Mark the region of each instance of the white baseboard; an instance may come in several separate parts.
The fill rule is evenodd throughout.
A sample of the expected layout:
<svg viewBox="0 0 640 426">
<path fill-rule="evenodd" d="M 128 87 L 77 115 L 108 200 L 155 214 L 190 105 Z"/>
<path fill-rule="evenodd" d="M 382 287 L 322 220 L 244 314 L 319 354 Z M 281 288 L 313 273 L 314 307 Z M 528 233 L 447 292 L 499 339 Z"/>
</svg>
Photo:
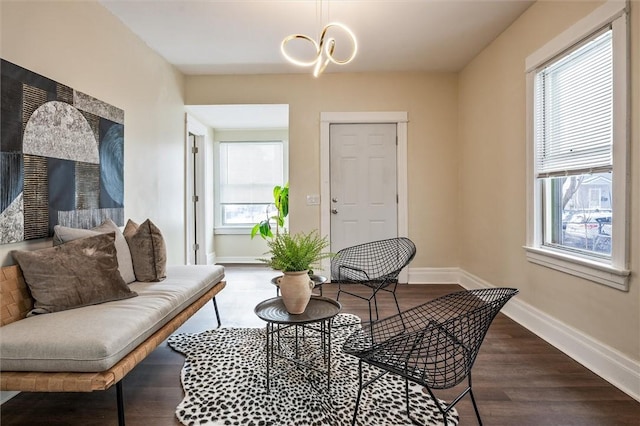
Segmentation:
<svg viewBox="0 0 640 426">
<path fill-rule="evenodd" d="M 0 405 L 3 404 L 12 398 L 20 393 L 21 392 L 13 391 L 0 391 Z"/>
<path fill-rule="evenodd" d="M 211 252 L 206 254 L 206 264 L 209 265 L 214 265 L 216 262 L 216 257 L 215 252 Z"/>
<path fill-rule="evenodd" d="M 576 329 L 562 322 L 542 311 L 520 300 L 516 297 L 507 304 L 501 312 L 520 324 L 584 366 L 636 400 L 640 401 L 640 363 L 629 358 L 625 355 Z M 459 284 L 466 289 L 496 287 L 489 283 L 461 269 Z"/>
<path fill-rule="evenodd" d="M 447 268 L 409 268 L 408 275 L 408 284 L 458 284 L 459 282 L 460 269 L 456 267 L 449 267 Z"/>
</svg>

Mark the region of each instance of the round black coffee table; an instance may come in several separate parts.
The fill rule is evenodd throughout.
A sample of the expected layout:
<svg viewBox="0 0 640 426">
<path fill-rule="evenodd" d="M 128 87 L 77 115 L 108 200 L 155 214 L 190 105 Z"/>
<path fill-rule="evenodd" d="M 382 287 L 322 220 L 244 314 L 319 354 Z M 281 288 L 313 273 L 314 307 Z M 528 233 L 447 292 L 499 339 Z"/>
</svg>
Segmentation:
<svg viewBox="0 0 640 426">
<path fill-rule="evenodd" d="M 294 369 L 302 367 L 320 371 L 313 361 L 322 357 L 327 376 L 327 393 L 330 394 L 331 352 L 331 323 L 333 319 L 341 310 L 341 304 L 335 300 L 320 296 L 312 296 L 303 314 L 292 314 L 288 313 L 281 296 L 265 300 L 257 305 L 254 310 L 257 316 L 266 322 L 266 348 L 267 352 L 266 375 L 266 388 L 269 393 L 271 379 Z M 299 350 L 299 339 L 304 338 L 307 330 L 311 334 L 318 333 L 320 340 L 320 354 L 311 354 L 311 357 L 306 357 Z M 292 356 L 285 354 L 281 349 L 280 341 L 281 337 L 281 331 L 294 326 L 293 334 L 294 344 L 294 352 Z M 291 368 L 277 372 L 273 371 L 275 366 L 274 362 L 276 357 L 287 360 L 291 362 Z M 302 337 L 298 331 L 298 327 L 302 328 Z M 318 324 L 319 326 L 307 327 L 312 324 Z"/>
</svg>

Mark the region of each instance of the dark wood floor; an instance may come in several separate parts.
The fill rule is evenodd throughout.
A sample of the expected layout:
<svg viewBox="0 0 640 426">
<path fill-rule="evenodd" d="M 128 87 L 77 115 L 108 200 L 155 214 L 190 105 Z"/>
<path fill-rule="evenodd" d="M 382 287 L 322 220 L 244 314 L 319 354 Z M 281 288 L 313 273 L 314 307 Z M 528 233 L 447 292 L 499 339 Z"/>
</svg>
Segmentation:
<svg viewBox="0 0 640 426">
<path fill-rule="evenodd" d="M 560 425 L 600 426 L 613 425 L 640 425 L 640 404 L 602 379 L 500 313 L 491 327 L 473 369 L 474 390 L 484 424 L 521 426 Z M 183 395 L 180 380 L 183 357 L 172 350 L 164 343 L 123 379 L 127 425 L 178 425 L 173 412 Z M 22 393 L 0 406 L 2 426 L 21 425 L 116 425 L 115 388 L 105 392 L 83 393 Z M 264 325 L 253 313 L 254 305 L 276 294 L 269 282 L 274 273 L 262 267 L 229 266 L 227 270 L 228 286 L 217 298 L 224 326 L 260 327 Z M 397 291 L 401 309 L 407 308 L 443 294 L 461 289 L 456 285 L 404 285 Z M 177 332 L 199 332 L 216 326 L 212 304 L 207 304 Z M 342 296 L 343 311 L 366 317 L 368 313 L 363 300 Z M 466 397 L 457 406 L 462 426 L 477 424 L 472 405 Z M 385 296 L 380 305 L 383 317 L 396 311 L 392 299 Z M 331 297 L 337 293 L 333 285 L 325 285 L 324 295 Z M 438 393 L 441 398 L 450 400 L 454 392 Z"/>
</svg>

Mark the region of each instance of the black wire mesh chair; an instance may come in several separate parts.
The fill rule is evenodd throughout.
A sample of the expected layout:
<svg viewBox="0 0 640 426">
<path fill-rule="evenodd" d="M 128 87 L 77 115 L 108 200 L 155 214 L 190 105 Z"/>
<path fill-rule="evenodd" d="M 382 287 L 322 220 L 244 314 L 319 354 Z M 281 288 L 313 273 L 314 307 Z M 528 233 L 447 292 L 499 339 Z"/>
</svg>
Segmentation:
<svg viewBox="0 0 640 426">
<path fill-rule="evenodd" d="M 405 377 L 405 392 L 407 415 L 414 424 L 419 424 L 409 413 L 409 380 L 425 387 L 443 416 L 445 426 L 447 425 L 447 413 L 466 393 L 470 395 L 479 424 L 483 425 L 472 390 L 471 370 L 488 329 L 497 314 L 510 298 L 519 292 L 515 288 L 488 288 L 456 292 L 437 298 L 393 316 L 370 323 L 350 336 L 343 345 L 343 351 L 359 358 L 359 389 L 352 424 L 356 421 L 362 390 L 377 379 L 390 372 Z M 448 389 L 461 383 L 466 377 L 468 381 L 466 388 L 445 408 L 433 393 L 433 389 Z M 363 384 L 363 362 L 377 367 L 383 371 Z"/>
<path fill-rule="evenodd" d="M 399 314 L 400 310 L 395 292 L 397 288 L 399 274 L 403 268 L 409 264 L 416 254 L 416 247 L 410 239 L 402 237 L 364 243 L 339 250 L 331 260 L 331 281 L 339 285 L 337 300 L 342 292 L 368 301 L 370 323 L 373 319 L 371 302 L 374 301 L 376 320 L 378 319 L 377 295 L 381 290 L 392 294 Z M 361 284 L 371 289 L 371 295 L 365 296 L 344 289 L 354 284 Z"/>
</svg>

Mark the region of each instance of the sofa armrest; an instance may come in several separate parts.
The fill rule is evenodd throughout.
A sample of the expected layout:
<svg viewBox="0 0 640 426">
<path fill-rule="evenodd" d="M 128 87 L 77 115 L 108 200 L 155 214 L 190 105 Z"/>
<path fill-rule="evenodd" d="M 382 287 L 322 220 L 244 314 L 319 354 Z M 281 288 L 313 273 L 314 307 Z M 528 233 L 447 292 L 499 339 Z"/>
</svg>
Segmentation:
<svg viewBox="0 0 640 426">
<path fill-rule="evenodd" d="M 0 327 L 25 318 L 27 314 L 33 307 L 33 300 L 30 294 L 21 271 L 18 265 L 14 265 L 0 268 L 0 317 L 1 315 Z"/>
</svg>

